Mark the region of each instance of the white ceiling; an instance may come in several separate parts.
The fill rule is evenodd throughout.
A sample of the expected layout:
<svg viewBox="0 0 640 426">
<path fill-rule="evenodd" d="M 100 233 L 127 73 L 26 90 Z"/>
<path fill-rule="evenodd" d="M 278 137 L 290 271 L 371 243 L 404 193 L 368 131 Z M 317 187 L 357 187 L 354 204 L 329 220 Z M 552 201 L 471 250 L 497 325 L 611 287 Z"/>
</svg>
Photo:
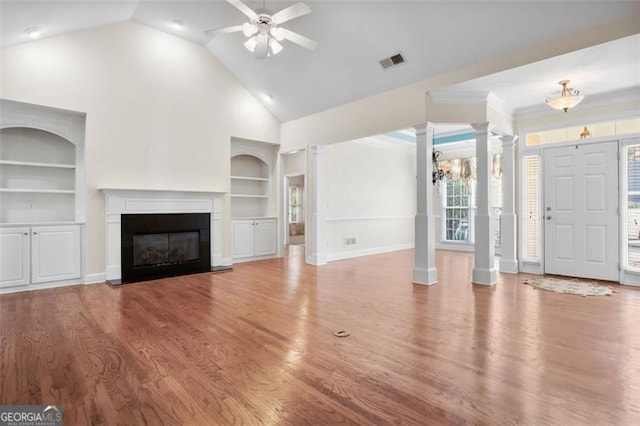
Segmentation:
<svg viewBox="0 0 640 426">
<path fill-rule="evenodd" d="M 439 90 L 434 93 L 435 97 L 462 96 L 466 93 L 491 92 L 509 105 L 517 113 L 548 109 L 544 102 L 547 97 L 558 95 L 562 89 L 558 82 L 565 79 L 571 79 L 569 86 L 580 91 L 586 98 L 576 109 L 585 107 L 596 101 L 602 101 L 604 97 L 619 97 L 634 93 L 636 98 L 640 98 L 640 34 L 632 36 L 567 54 L 462 83 Z"/>
<path fill-rule="evenodd" d="M 541 44 L 563 36 L 640 14 L 640 1 L 577 1 L 533 2 L 522 0 L 500 1 L 343 1 L 307 1 L 314 12 L 283 25 L 319 42 L 319 48 L 312 52 L 285 41 L 285 50 L 277 56 L 261 61 L 255 59 L 242 45 L 244 38 L 240 32 L 221 36 L 208 43 L 209 50 L 283 122 L 331 108 L 449 71 Z M 132 19 L 144 24 L 202 44 L 208 41 L 203 30 L 241 24 L 246 18 L 225 1 L 146 1 L 102 1 L 98 0 L 64 1 L 0 0 L 2 46 L 9 46 L 30 41 L 23 33 L 27 27 L 40 26 L 44 37 Z M 526 88 L 526 96 L 516 96 L 521 108 L 556 91 L 555 82 L 569 77 L 582 92 L 607 90 L 625 81 L 638 67 L 638 40 L 613 50 L 601 49 L 595 57 L 589 54 L 569 59 L 562 66 L 573 72 L 568 77 L 562 69 L 552 70 L 542 65 L 524 81 L 514 74 L 511 80 L 495 77 L 474 84 L 480 87 L 493 86 L 508 98 Z M 402 51 L 409 62 L 385 71 L 381 69 L 378 60 Z M 295 3 L 266 1 L 267 8 L 276 11 Z M 169 24 L 172 19 L 181 19 L 186 25 L 183 31 L 176 31 Z M 620 71 L 610 72 L 611 64 L 603 65 L 611 56 L 620 67 Z M 263 2 L 246 1 L 251 7 L 260 8 Z M 265 100 L 264 94 L 272 95 L 273 101 Z M 593 82 L 586 84 L 590 75 Z"/>
</svg>

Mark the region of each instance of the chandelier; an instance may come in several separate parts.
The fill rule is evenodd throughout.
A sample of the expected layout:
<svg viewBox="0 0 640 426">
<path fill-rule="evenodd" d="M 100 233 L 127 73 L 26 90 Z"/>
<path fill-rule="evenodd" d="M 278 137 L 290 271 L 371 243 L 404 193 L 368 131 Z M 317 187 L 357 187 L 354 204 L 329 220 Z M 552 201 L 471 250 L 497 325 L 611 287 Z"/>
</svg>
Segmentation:
<svg viewBox="0 0 640 426">
<path fill-rule="evenodd" d="M 584 98 L 584 96 L 579 94 L 579 91 L 568 87 L 570 80 L 563 80 L 558 83 L 562 86 L 562 90 L 560 94 L 554 97 L 550 97 L 546 99 L 546 103 L 552 108 L 558 110 L 562 110 L 566 113 L 569 109 L 574 107 L 580 103 Z"/>
<path fill-rule="evenodd" d="M 451 178 L 451 174 L 450 170 L 447 170 L 438 163 L 443 154 L 441 151 L 436 151 L 434 147 L 432 154 L 433 171 L 432 174 L 432 181 L 435 186 L 436 182 Z"/>
</svg>

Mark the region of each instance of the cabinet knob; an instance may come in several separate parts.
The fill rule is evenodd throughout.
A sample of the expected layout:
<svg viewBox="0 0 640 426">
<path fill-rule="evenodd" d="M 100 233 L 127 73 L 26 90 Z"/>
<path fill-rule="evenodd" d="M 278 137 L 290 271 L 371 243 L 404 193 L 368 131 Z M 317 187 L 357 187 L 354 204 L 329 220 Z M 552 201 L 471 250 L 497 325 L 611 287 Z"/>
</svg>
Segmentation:
<svg viewBox="0 0 640 426">
<path fill-rule="evenodd" d="M 33 235 L 37 235 L 37 232 L 33 232 Z"/>
<path fill-rule="evenodd" d="M 28 232 L 25 232 L 24 234 L 25 236 L 29 235 Z"/>
</svg>

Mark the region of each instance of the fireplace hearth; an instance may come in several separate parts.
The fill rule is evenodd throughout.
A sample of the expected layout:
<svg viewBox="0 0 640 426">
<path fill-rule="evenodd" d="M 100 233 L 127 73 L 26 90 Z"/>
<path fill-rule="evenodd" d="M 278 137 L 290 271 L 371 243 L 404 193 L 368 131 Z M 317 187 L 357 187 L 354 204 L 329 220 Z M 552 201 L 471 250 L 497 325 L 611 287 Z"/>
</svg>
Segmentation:
<svg viewBox="0 0 640 426">
<path fill-rule="evenodd" d="M 121 214 L 121 257 L 122 283 L 129 283 L 181 275 L 206 272 L 211 272 L 210 233 L 210 213 L 162 213 L 158 214 Z"/>
</svg>

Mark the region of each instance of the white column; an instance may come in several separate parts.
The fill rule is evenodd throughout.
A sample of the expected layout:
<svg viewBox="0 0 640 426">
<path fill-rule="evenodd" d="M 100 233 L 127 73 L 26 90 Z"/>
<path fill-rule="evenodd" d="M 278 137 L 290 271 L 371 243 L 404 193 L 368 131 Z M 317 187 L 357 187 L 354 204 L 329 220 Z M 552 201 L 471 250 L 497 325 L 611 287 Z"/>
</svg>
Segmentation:
<svg viewBox="0 0 640 426">
<path fill-rule="evenodd" d="M 476 192 L 476 211 L 474 236 L 475 234 L 474 266 L 472 274 L 472 282 L 476 284 L 492 285 L 496 283 L 496 274 L 494 254 L 494 244 L 492 230 L 492 222 L 490 212 L 490 163 L 491 159 L 489 122 L 471 124 L 476 134 L 476 159 L 477 163 L 476 170 L 477 179 Z"/>
<path fill-rule="evenodd" d="M 431 285 L 437 283 L 437 272 L 435 266 L 435 229 L 433 207 L 434 209 L 432 174 L 433 170 L 432 154 L 434 129 L 432 123 L 427 123 L 416 126 L 417 160 L 417 212 L 415 218 L 415 259 L 413 275 L 413 284 Z"/>
<path fill-rule="evenodd" d="M 307 149 L 307 176 L 306 185 L 307 200 L 306 207 L 308 208 L 306 217 L 308 218 L 310 223 L 306 229 L 306 262 L 313 265 L 322 265 L 327 263 L 326 257 L 325 228 L 325 210 L 326 204 L 324 186 L 324 146 L 312 146 Z"/>
<path fill-rule="evenodd" d="M 502 159 L 502 198 L 503 205 L 500 225 L 501 239 L 501 254 L 499 268 L 500 272 L 511 273 L 518 273 L 517 244 L 517 231 L 516 229 L 517 219 L 515 211 L 515 147 L 517 136 L 509 135 L 501 136 L 503 150 Z"/>
</svg>

